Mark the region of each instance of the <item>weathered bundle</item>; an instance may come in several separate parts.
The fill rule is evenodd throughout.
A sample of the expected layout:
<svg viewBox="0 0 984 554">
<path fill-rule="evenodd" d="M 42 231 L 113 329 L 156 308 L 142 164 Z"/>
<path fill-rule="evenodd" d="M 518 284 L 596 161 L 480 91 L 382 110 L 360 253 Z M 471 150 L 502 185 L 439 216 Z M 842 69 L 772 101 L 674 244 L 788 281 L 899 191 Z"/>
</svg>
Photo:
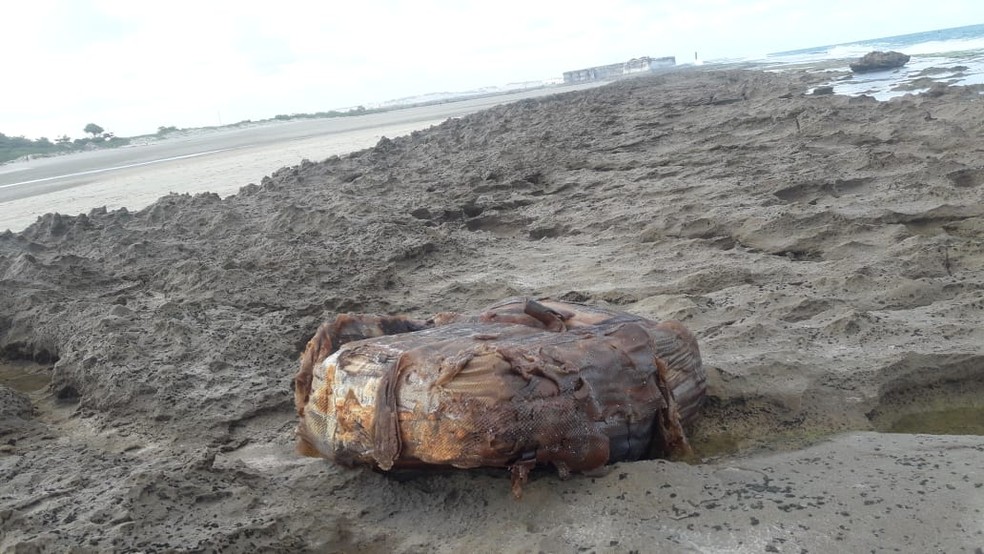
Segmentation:
<svg viewBox="0 0 984 554">
<path fill-rule="evenodd" d="M 562 475 L 593 470 L 615 461 L 688 454 L 689 449 L 683 427 L 696 417 L 705 391 L 705 378 L 695 337 L 678 322 L 657 323 L 638 316 L 558 301 L 515 298 L 501 302 L 476 315 L 441 313 L 428 320 L 366 315 L 343 315 L 321 326 L 303 354 L 295 386 L 300 451 L 305 455 L 322 456 L 345 465 L 369 465 L 380 469 L 440 467 L 510 467 L 517 495 L 530 469 L 537 464 L 553 464 Z"/>
</svg>

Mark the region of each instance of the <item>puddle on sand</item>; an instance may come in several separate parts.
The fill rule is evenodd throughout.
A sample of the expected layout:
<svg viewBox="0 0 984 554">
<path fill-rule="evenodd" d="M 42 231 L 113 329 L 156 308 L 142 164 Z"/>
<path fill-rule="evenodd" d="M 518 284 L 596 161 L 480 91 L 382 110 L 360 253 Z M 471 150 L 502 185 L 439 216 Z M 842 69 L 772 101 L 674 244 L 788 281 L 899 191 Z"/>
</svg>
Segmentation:
<svg viewBox="0 0 984 554">
<path fill-rule="evenodd" d="M 691 445 L 694 449 L 696 460 L 711 460 L 741 456 L 762 452 L 786 451 L 802 449 L 822 441 L 835 434 L 852 430 L 846 427 L 837 429 L 817 430 L 797 429 L 778 432 L 767 436 L 746 436 L 733 432 L 709 432 L 705 430 L 691 437 Z M 984 405 L 971 404 L 952 407 L 941 406 L 938 402 L 922 406 L 922 411 L 908 411 L 904 413 L 882 414 L 872 419 L 873 430 L 883 433 L 942 435 L 973 435 L 984 436 Z M 870 431 L 872 428 L 854 427 L 859 431 Z"/>
<path fill-rule="evenodd" d="M 722 434 L 700 436 L 690 440 L 690 443 L 698 460 L 706 458 L 714 458 L 736 454 L 741 448 L 741 439 L 732 433 L 720 433 Z"/>
<path fill-rule="evenodd" d="M 777 432 L 766 436 L 745 436 L 739 433 L 730 432 L 716 433 L 701 433 L 691 438 L 690 443 L 694 450 L 695 456 L 695 461 L 707 461 L 752 455 L 760 453 L 793 451 L 803 449 L 818 443 L 843 430 L 825 429 L 797 429 Z"/>
<path fill-rule="evenodd" d="M 879 431 L 891 433 L 930 434 L 941 435 L 984 435 L 984 406 L 976 407 L 960 407 L 924 412 L 905 414 L 886 425 L 880 426 Z"/>
<path fill-rule="evenodd" d="M 22 393 L 29 394 L 37 392 L 45 388 L 51 382 L 51 368 L 37 363 L 24 361 L 0 361 L 0 384 Z"/>
</svg>

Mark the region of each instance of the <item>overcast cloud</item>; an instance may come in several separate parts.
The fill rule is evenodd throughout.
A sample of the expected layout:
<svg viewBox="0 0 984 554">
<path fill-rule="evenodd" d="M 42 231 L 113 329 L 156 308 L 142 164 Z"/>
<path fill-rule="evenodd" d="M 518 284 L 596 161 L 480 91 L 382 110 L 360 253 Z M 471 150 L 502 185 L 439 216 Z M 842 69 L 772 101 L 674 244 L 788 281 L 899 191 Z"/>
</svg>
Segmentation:
<svg viewBox="0 0 984 554">
<path fill-rule="evenodd" d="M 692 61 L 695 50 L 703 60 L 763 55 L 772 52 L 973 24 L 984 23 L 984 3 L 979 0 L 937 0 L 933 2 L 732 0 L 545 2 L 513 0 L 480 3 L 448 0 L 333 2 L 276 1 L 252 2 L 93 0 L 34 0 L 5 6 L 0 28 L 6 46 L 0 91 L 0 132 L 31 137 L 82 136 L 85 123 L 94 122 L 122 136 L 154 132 L 161 125 L 191 127 L 272 117 L 277 114 L 329 110 L 438 91 L 461 91 L 483 86 L 560 77 L 563 71 L 640 57 L 675 55 L 679 63 Z"/>
</svg>

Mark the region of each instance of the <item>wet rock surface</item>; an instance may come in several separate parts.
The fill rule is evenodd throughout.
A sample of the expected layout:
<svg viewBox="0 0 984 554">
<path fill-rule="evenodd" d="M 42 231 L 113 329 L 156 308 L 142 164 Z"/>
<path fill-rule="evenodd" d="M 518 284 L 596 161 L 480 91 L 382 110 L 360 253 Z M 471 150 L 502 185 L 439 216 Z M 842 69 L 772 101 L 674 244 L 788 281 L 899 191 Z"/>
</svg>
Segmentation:
<svg viewBox="0 0 984 554">
<path fill-rule="evenodd" d="M 458 119 L 351 155 L 282 169 L 231 197 L 170 195 L 140 212 L 95 210 L 83 216 L 47 215 L 22 233 L 0 235 L 0 352 L 7 361 L 31 360 L 51 367 L 48 388 L 30 395 L 33 423 L 0 436 L 0 551 L 34 550 L 435 551 L 665 551 L 973 550 L 984 545 L 981 436 L 884 435 L 868 432 L 942 408 L 980 410 L 984 389 L 984 173 L 980 158 L 984 108 L 978 90 L 961 86 L 880 103 L 868 98 L 805 95 L 824 75 L 692 71 L 621 82 L 602 88 L 512 104 Z M 321 322 L 348 311 L 421 315 L 472 310 L 511 295 L 546 295 L 684 323 L 697 334 L 709 379 L 709 405 L 691 436 L 705 464 L 642 462 L 615 465 L 607 477 L 561 480 L 535 473 L 521 503 L 511 500 L 503 473 L 457 472 L 394 479 L 299 457 L 293 451 L 292 379 L 300 351 Z"/>
<path fill-rule="evenodd" d="M 865 55 L 857 61 L 850 64 L 850 69 L 855 73 L 863 73 L 893 69 L 903 66 L 910 60 L 910 56 L 896 51 L 874 51 Z"/>
<path fill-rule="evenodd" d="M 0 385 L 0 419 L 6 420 L 10 418 L 25 419 L 29 418 L 33 413 L 33 408 L 30 400 L 25 396 L 5 386 Z"/>
</svg>

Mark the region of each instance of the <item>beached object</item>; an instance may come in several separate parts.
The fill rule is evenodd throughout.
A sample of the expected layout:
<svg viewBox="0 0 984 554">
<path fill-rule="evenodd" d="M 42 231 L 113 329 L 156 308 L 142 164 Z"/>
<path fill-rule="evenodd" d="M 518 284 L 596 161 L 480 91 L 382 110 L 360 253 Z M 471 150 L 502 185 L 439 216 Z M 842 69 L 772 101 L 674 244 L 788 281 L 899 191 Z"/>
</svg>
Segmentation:
<svg viewBox="0 0 984 554">
<path fill-rule="evenodd" d="M 304 455 L 321 456 L 347 466 L 366 465 L 381 469 L 498 467 L 511 469 L 514 494 L 519 495 L 530 469 L 539 464 L 553 464 L 561 475 L 596 470 L 612 462 L 646 458 L 685 456 L 691 452 L 683 428 L 696 418 L 705 393 L 705 378 L 696 339 L 680 322 L 658 323 L 638 316 L 548 299 L 511 298 L 474 315 L 441 313 L 425 321 L 393 316 L 343 315 L 321 326 L 306 347 L 295 382 L 299 451 Z"/>
<path fill-rule="evenodd" d="M 903 66 L 910 60 L 910 56 L 896 51 L 873 51 L 865 55 L 856 62 L 850 64 L 850 69 L 855 73 L 861 73 L 879 71 L 897 68 Z"/>
</svg>

